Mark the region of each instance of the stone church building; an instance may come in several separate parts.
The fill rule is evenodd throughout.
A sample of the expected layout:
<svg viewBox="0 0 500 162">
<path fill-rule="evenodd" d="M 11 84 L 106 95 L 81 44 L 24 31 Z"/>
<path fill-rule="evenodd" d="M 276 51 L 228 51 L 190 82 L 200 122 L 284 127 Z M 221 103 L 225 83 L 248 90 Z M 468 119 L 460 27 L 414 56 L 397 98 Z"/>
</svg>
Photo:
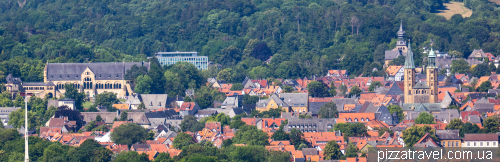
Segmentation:
<svg viewBox="0 0 500 162">
<path fill-rule="evenodd" d="M 118 98 L 127 96 L 133 92 L 133 91 L 130 85 L 130 80 L 126 80 L 125 77 L 126 71 L 130 69 L 133 65 L 144 66 L 149 70 L 150 66 L 150 62 L 111 62 L 109 63 L 47 63 L 44 69 L 44 82 L 32 83 L 23 83 L 20 78 L 15 78 L 10 75 L 6 77 L 7 83 L 6 85 L 7 89 L 13 96 L 19 92 L 23 95 L 33 95 L 43 97 L 47 94 L 49 95 L 58 97 L 65 93 L 65 84 L 71 84 L 81 92 L 85 93 L 87 97 L 93 97 L 98 94 L 106 91 L 116 93 Z"/>
</svg>

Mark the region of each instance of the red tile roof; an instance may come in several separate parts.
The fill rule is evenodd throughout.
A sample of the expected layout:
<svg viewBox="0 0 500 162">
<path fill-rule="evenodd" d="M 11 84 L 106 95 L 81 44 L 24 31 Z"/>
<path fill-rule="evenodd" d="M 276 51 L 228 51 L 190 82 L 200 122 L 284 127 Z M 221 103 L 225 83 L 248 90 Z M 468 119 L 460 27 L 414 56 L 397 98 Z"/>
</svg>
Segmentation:
<svg viewBox="0 0 500 162">
<path fill-rule="evenodd" d="M 186 111 L 193 110 L 194 106 L 195 108 L 196 103 L 194 102 L 183 102 L 183 103 L 179 109 L 181 111 Z"/>
</svg>

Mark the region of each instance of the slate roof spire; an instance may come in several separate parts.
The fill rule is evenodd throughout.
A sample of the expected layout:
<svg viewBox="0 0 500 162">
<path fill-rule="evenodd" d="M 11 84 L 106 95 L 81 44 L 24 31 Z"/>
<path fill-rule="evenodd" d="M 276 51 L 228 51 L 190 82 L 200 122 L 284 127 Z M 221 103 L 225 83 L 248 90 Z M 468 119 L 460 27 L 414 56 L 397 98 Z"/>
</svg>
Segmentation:
<svg viewBox="0 0 500 162">
<path fill-rule="evenodd" d="M 402 21 L 400 23 L 400 27 L 398 33 L 397 31 L 398 38 L 403 39 L 404 35 L 405 35 L 405 31 L 403 30 Z"/>
<path fill-rule="evenodd" d="M 409 40 L 408 47 L 407 56 L 405 60 L 404 67 L 406 69 L 415 69 L 415 67 L 413 59 L 413 53 L 411 49 L 411 43 Z"/>
</svg>

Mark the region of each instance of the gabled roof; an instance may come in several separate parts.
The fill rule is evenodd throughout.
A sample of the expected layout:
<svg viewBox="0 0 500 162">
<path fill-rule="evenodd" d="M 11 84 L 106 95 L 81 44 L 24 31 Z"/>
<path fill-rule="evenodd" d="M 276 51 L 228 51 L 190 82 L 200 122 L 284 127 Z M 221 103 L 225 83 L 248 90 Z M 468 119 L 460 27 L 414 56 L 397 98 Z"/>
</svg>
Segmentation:
<svg viewBox="0 0 500 162">
<path fill-rule="evenodd" d="M 131 69 L 133 65 L 141 66 L 145 66 L 149 70 L 150 66 L 150 62 L 128 62 L 124 63 L 120 62 L 109 62 L 105 63 L 48 63 L 45 67 L 47 71 L 47 79 L 51 81 L 68 80 L 79 80 L 82 73 L 88 68 L 95 74 L 97 80 L 119 80 L 124 79 L 125 74 L 127 70 Z"/>
<path fill-rule="evenodd" d="M 499 136 L 495 133 L 490 133 L 486 134 L 465 134 L 464 138 L 462 139 L 465 141 L 498 141 Z"/>
<path fill-rule="evenodd" d="M 183 103 L 179 109 L 181 111 L 190 111 L 194 109 L 197 104 L 194 102 L 183 102 Z"/>
<path fill-rule="evenodd" d="M 473 58 L 479 58 L 486 57 L 488 56 L 484 53 L 482 49 L 474 49 L 472 53 L 470 54 L 468 58 L 470 59 Z"/>
<path fill-rule="evenodd" d="M 460 140 L 461 138 L 459 136 L 459 130 L 436 130 L 436 136 L 441 140 Z"/>
<path fill-rule="evenodd" d="M 393 76 L 397 74 L 402 67 L 403 69 L 403 66 L 388 66 L 385 72 L 390 76 Z"/>
</svg>

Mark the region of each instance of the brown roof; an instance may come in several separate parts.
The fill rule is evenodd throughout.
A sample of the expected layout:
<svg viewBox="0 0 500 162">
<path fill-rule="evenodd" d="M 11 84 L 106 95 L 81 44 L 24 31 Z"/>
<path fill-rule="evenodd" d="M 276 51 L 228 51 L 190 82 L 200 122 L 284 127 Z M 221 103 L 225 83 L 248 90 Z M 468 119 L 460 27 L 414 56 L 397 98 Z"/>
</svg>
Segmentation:
<svg viewBox="0 0 500 162">
<path fill-rule="evenodd" d="M 496 134 L 465 134 L 465 137 L 462 139 L 465 141 L 498 141 L 498 135 Z"/>
</svg>

